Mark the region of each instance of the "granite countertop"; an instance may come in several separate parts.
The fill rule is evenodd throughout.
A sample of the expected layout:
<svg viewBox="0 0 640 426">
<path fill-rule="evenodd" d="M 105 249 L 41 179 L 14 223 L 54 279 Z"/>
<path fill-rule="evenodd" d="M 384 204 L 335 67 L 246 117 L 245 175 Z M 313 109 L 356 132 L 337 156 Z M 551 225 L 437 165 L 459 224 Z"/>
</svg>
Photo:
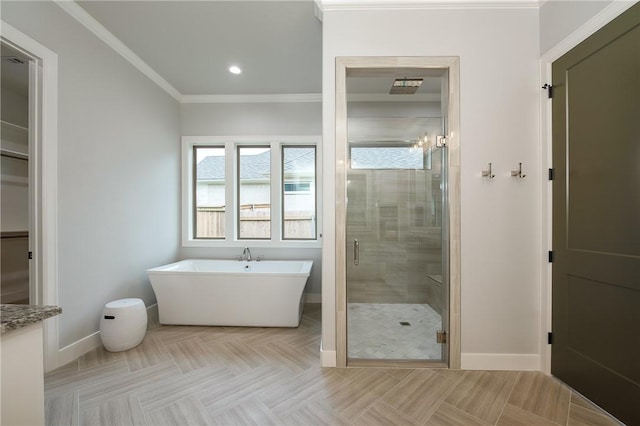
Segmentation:
<svg viewBox="0 0 640 426">
<path fill-rule="evenodd" d="M 41 305 L 43 306 L 32 305 L 0 304 L 0 312 L 1 334 L 34 324 L 45 319 L 58 315 L 62 312 L 62 308 L 55 306 Z"/>
</svg>

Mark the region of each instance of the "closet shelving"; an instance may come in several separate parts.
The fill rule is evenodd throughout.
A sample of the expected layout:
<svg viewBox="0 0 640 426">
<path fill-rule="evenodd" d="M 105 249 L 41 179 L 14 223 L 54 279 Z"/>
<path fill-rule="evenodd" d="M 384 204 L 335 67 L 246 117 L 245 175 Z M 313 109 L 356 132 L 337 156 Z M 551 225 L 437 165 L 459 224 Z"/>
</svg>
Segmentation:
<svg viewBox="0 0 640 426">
<path fill-rule="evenodd" d="M 14 159 L 28 160 L 28 128 L 4 120 L 0 120 L 2 144 L 0 149 L 0 153 L 3 157 L 16 158 Z"/>
</svg>

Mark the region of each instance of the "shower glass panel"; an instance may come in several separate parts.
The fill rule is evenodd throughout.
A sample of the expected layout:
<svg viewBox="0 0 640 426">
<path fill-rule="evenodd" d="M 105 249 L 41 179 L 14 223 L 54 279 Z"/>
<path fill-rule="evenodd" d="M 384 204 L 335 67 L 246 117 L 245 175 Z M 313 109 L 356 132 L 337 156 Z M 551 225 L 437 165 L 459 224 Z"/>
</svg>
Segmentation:
<svg viewBox="0 0 640 426">
<path fill-rule="evenodd" d="M 438 342 L 438 336 L 448 328 L 448 299 L 446 241 L 443 237 L 447 231 L 444 210 L 446 206 L 446 148 L 436 146 L 436 136 L 445 134 L 439 103 L 421 111 L 418 102 L 412 101 L 404 105 L 395 98 L 382 105 L 379 99 L 367 105 L 362 96 L 352 96 L 358 100 L 350 103 L 350 79 L 347 78 L 348 151 L 346 228 L 347 256 L 347 363 L 367 360 L 448 363 L 446 345 Z M 438 117 L 424 117 L 434 110 Z M 378 115 L 383 110 L 390 116 Z M 425 116 L 416 116 L 417 110 Z M 392 116 L 389 108 L 395 108 Z"/>
<path fill-rule="evenodd" d="M 443 345 L 436 342 L 437 332 L 444 329 L 442 318 L 443 308 L 442 204 L 443 196 L 442 186 L 444 148 L 398 147 L 387 141 L 381 146 L 362 147 L 355 143 L 350 143 L 351 162 L 347 182 L 347 270 L 348 359 L 443 360 Z M 366 166 L 358 162 L 358 158 L 366 162 Z M 430 170 L 424 166 L 430 163 Z"/>
</svg>

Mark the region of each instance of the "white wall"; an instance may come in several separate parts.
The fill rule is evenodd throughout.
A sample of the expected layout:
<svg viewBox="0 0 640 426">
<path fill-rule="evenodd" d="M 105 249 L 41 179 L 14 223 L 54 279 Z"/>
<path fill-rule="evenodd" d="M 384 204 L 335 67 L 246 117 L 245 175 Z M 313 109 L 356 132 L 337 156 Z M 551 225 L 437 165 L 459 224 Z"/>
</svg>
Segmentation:
<svg viewBox="0 0 640 426">
<path fill-rule="evenodd" d="M 59 347 L 73 344 L 98 331 L 100 311 L 107 301 L 124 297 L 141 297 L 147 305 L 154 303 L 155 298 L 145 273 L 147 268 L 175 260 L 179 243 L 179 160 L 180 152 L 179 111 L 177 102 L 52 2 L 2 2 L 2 19 L 57 54 L 59 62 L 58 96 L 58 294 L 63 313 L 59 318 Z"/>
<path fill-rule="evenodd" d="M 612 0 L 602 1 L 564 1 L 555 0 L 545 2 L 540 9 L 540 53 L 544 54 L 560 42 L 601 11 L 612 2 Z"/>
<path fill-rule="evenodd" d="M 539 46 L 537 9 L 446 10 L 323 11 L 323 101 L 325 232 L 323 267 L 323 351 L 335 351 L 335 262 L 334 258 L 335 232 L 334 176 L 335 166 L 335 56 L 459 56 L 461 81 L 461 182 L 462 308 L 462 368 L 515 368 L 538 369 L 539 361 L 540 221 L 538 137 L 539 96 L 538 67 Z M 491 161 L 497 177 L 490 182 L 480 174 Z M 518 180 L 509 175 L 522 161 L 527 178 Z"/>
<path fill-rule="evenodd" d="M 322 131 L 322 105 L 318 102 L 302 102 L 290 103 L 286 102 L 270 103 L 197 103 L 180 105 L 182 136 L 260 136 L 277 135 L 281 136 L 294 135 L 320 135 Z M 306 293 L 312 295 L 309 301 L 318 302 L 321 291 L 322 252 L 320 248 L 264 248 L 262 243 L 260 248 L 253 247 L 251 251 L 254 257 L 261 255 L 268 259 L 308 259 L 315 262 L 307 284 Z M 242 254 L 242 249 L 237 247 L 213 247 L 209 248 L 195 247 L 181 247 L 179 254 L 180 259 L 193 258 L 213 258 L 232 259 Z M 318 148 L 318 152 L 322 152 L 322 143 Z M 322 234 L 322 230 L 318 229 L 318 234 Z M 251 248 L 251 242 L 246 243 Z"/>
<path fill-rule="evenodd" d="M 269 135 L 320 135 L 322 131 L 321 104 L 317 102 L 302 102 L 292 103 L 281 102 L 277 103 L 197 103 L 180 105 L 182 136 Z"/>
</svg>

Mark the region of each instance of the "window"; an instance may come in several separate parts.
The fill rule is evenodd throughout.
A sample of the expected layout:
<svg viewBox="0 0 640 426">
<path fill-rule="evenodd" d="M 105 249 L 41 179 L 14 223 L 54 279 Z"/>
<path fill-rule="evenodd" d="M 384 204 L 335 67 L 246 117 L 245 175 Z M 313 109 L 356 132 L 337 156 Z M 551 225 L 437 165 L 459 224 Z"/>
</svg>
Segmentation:
<svg viewBox="0 0 640 426">
<path fill-rule="evenodd" d="M 238 234 L 240 239 L 269 239 L 271 235 L 271 154 L 270 147 L 238 146 L 238 171 L 239 188 L 238 197 L 239 202 L 238 209 Z"/>
<path fill-rule="evenodd" d="M 319 246 L 318 238 L 321 222 L 317 216 L 319 208 L 319 185 L 318 174 L 320 170 L 316 144 L 319 137 L 279 137 L 269 141 L 246 137 L 233 140 L 221 137 L 198 137 L 184 136 L 183 141 L 183 222 L 183 246 L 218 247 L 264 246 L 297 247 Z"/>
<path fill-rule="evenodd" d="M 316 202 L 315 185 L 316 163 L 316 150 L 314 146 L 282 146 L 282 162 L 283 200 L 282 216 L 283 220 L 282 228 L 283 232 L 282 239 L 316 239 Z"/>
<path fill-rule="evenodd" d="M 220 147 L 204 146 L 194 146 L 193 151 L 194 169 L 193 190 L 196 195 L 194 199 L 194 238 L 202 238 L 220 239 L 225 237 L 225 146 Z"/>
<path fill-rule="evenodd" d="M 424 169 L 424 153 L 422 149 L 418 149 L 406 146 L 367 146 L 359 147 L 353 146 L 350 150 L 351 169 L 400 169 L 419 170 Z"/>
</svg>

